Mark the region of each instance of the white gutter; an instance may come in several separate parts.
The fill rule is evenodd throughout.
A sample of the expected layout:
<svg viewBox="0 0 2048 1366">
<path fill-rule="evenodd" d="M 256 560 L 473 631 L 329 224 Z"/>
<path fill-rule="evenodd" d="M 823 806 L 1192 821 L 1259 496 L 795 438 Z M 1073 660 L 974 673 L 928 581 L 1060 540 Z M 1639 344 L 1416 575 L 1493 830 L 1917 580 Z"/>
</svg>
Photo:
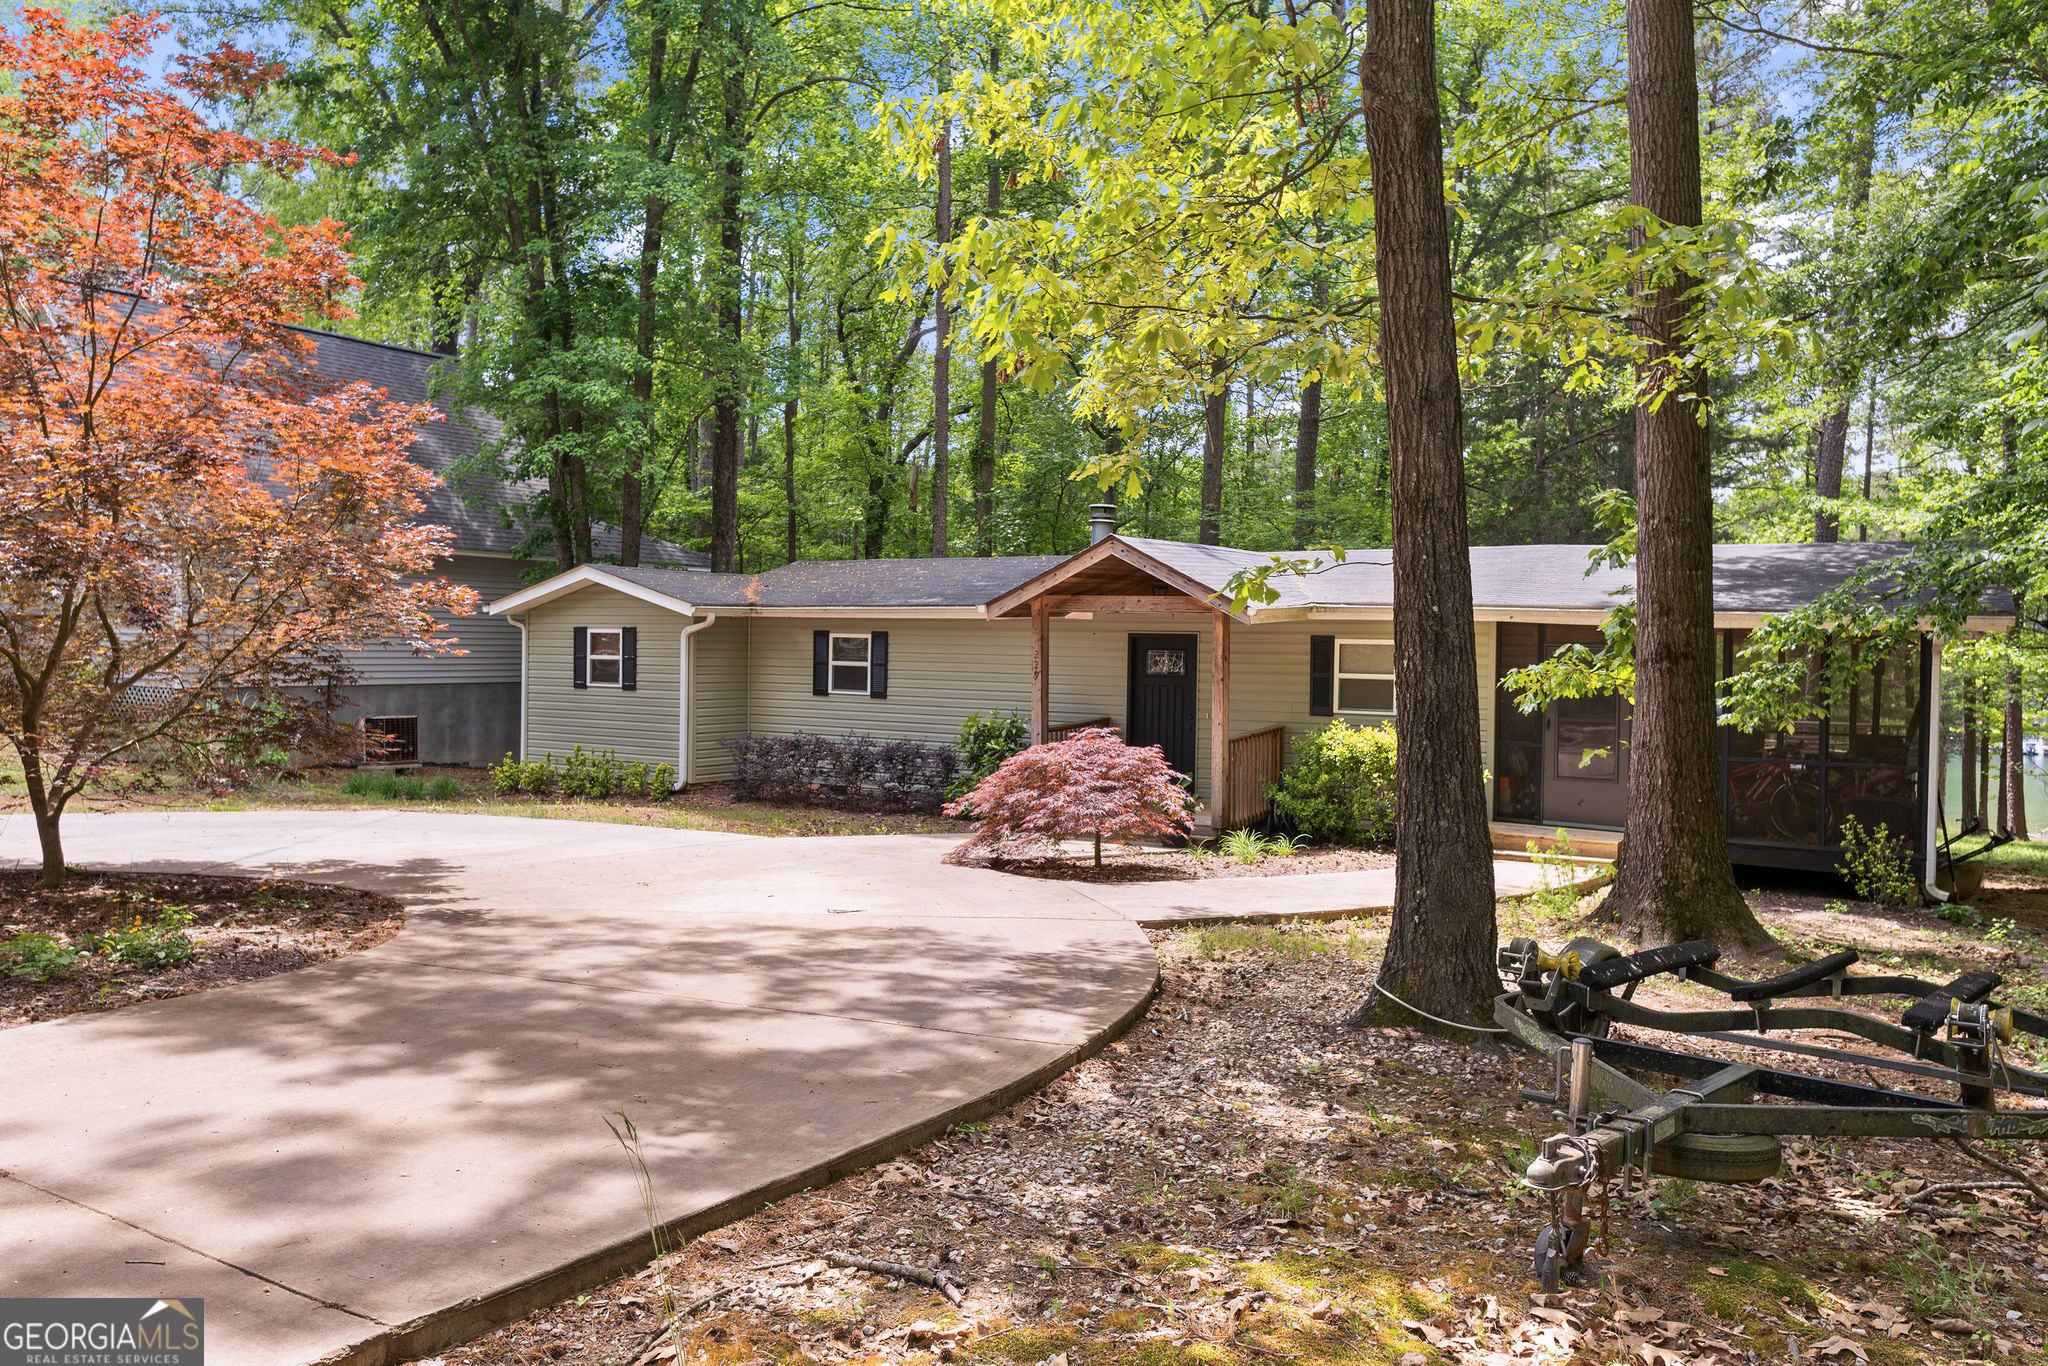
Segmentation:
<svg viewBox="0 0 2048 1366">
<path fill-rule="evenodd" d="M 527 751 L 528 665 L 529 642 L 528 625 L 521 615 L 509 615 L 505 618 L 521 632 L 519 701 L 519 715 L 517 741 L 517 757 L 522 764 L 526 761 Z"/>
<path fill-rule="evenodd" d="M 679 639 L 679 747 L 676 784 L 674 790 L 680 791 L 687 787 L 690 777 L 691 737 L 690 732 L 691 691 L 693 653 L 690 638 L 696 633 L 716 623 L 718 619 L 716 612 L 708 612 L 702 621 L 694 622 L 681 631 Z"/>
</svg>

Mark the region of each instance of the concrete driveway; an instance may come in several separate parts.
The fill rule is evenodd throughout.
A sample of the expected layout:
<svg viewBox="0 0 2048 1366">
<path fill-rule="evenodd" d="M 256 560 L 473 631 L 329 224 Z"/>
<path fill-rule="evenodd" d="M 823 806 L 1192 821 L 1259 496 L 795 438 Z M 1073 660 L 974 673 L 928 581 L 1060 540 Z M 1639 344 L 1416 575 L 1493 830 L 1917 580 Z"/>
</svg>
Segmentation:
<svg viewBox="0 0 2048 1366">
<path fill-rule="evenodd" d="M 407 929 L 372 951 L 251 984 L 0 1032 L 0 1295 L 204 1296 L 214 1364 L 397 1360 L 460 1340 L 645 1259 L 646 1229 L 634 1167 L 603 1121 L 622 1112 L 637 1124 L 662 1216 L 690 1233 L 725 1222 L 773 1197 L 881 1157 L 1036 1086 L 1112 1036 L 1143 1009 L 1157 981 L 1157 961 L 1137 921 L 1199 917 L 1198 886 L 1182 886 L 1171 906 L 1114 904 L 1120 891 L 945 866 L 931 837 L 768 838 L 612 825 L 383 811 L 76 816 L 66 823 L 68 854 L 90 867 L 286 874 L 384 891 L 408 903 Z M 1212 914 L 1331 913 L 1367 889 L 1311 877 L 1264 879 L 1265 888 L 1220 887 Z M 26 817 L 0 817 L 0 867 L 32 860 L 34 835 Z"/>
</svg>

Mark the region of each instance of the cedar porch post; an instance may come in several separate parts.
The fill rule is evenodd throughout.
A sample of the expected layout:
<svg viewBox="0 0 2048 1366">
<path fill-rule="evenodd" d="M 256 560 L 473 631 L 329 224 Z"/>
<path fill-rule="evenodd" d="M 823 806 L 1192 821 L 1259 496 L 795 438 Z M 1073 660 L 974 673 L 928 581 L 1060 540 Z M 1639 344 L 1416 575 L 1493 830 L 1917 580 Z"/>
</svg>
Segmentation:
<svg viewBox="0 0 2048 1366">
<path fill-rule="evenodd" d="M 1031 736 L 1033 745 L 1045 743 L 1048 735 L 1049 719 L 1049 603 L 1041 596 L 1031 602 Z"/>
<path fill-rule="evenodd" d="M 1211 682 L 1211 739 L 1209 804 L 1212 825 L 1218 833 L 1222 832 L 1229 817 L 1229 765 L 1230 733 L 1229 707 L 1230 639 L 1228 614 L 1215 610 L 1212 614 Z"/>
</svg>

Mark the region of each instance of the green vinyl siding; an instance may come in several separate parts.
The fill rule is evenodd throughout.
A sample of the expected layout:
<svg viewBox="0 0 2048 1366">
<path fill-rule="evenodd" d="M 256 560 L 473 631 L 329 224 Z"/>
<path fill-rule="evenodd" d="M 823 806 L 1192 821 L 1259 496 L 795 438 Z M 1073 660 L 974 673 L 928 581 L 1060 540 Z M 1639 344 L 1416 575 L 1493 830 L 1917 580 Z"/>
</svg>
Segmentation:
<svg viewBox="0 0 2048 1366">
<path fill-rule="evenodd" d="M 381 642 L 348 654 L 346 659 L 364 685 L 518 683 L 520 638 L 513 624 L 482 609 L 491 602 L 520 590 L 527 561 L 459 553 L 440 563 L 437 575 L 476 590 L 480 602 L 476 612 L 464 617 L 440 611 L 434 613 L 454 648 L 445 652 L 416 652 L 404 642 Z"/>
<path fill-rule="evenodd" d="M 723 742 L 747 732 L 749 725 L 748 667 L 750 648 L 750 626 L 745 618 L 723 618 L 689 636 L 691 657 L 690 782 L 718 781 L 731 775 L 731 758 Z"/>
<path fill-rule="evenodd" d="M 613 749 L 626 760 L 677 765 L 679 748 L 680 668 L 681 632 L 689 621 L 684 615 L 607 588 L 591 586 L 528 611 L 528 701 L 526 755 L 533 760 L 552 754 L 557 762 L 579 744 L 587 750 Z M 637 627 L 637 688 L 573 687 L 573 629 L 577 627 Z"/>
</svg>

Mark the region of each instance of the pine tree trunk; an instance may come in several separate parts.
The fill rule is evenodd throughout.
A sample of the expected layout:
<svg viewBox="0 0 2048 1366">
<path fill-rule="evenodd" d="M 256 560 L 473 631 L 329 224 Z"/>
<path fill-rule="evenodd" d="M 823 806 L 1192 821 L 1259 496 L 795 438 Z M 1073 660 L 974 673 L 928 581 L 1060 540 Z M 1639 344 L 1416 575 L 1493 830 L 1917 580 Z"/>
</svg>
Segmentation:
<svg viewBox="0 0 2048 1366">
<path fill-rule="evenodd" d="M 1845 397 L 1823 420 L 1815 435 L 1815 492 L 1821 499 L 1840 500 L 1846 460 L 1846 444 L 1850 415 L 1850 403 Z M 1831 505 L 1817 510 L 1813 539 L 1817 543 L 1832 543 L 1840 540 L 1839 519 Z"/>
<path fill-rule="evenodd" d="M 1978 742 L 1976 718 L 1975 684 L 1966 681 L 1961 688 L 1961 703 L 1962 719 L 1960 745 L 1961 755 L 1961 804 L 1960 821 L 1966 829 L 1979 818 L 1978 791 Z"/>
<path fill-rule="evenodd" d="M 951 328 L 951 307 L 948 297 L 948 282 L 943 271 L 935 300 L 935 340 L 932 393 L 933 404 L 932 431 L 931 555 L 941 559 L 949 554 L 950 468 L 950 377 L 952 361 Z M 935 218 L 935 238 L 939 251 L 944 252 L 952 236 L 952 173 L 950 119 L 943 124 L 936 140 L 937 168 L 937 198 Z M 949 84 L 944 63 L 939 74 L 941 91 Z"/>
<path fill-rule="evenodd" d="M 1699 938 L 1759 947 L 1771 942 L 1736 888 L 1726 846 L 1717 745 L 1712 581 L 1712 485 L 1703 378 L 1681 345 L 1696 280 L 1681 276 L 1646 296 L 1638 323 L 1650 346 L 1638 378 L 1646 390 L 1674 390 L 1663 403 L 1640 402 L 1635 418 L 1638 510 L 1636 685 L 1628 810 L 1617 875 L 1604 910 L 1636 936 L 1655 944 Z M 1632 201 L 1672 225 L 1698 226 L 1702 219 L 1695 40 L 1691 0 L 1628 0 L 1628 95 Z"/>
<path fill-rule="evenodd" d="M 1209 384 L 1212 391 L 1206 395 L 1204 406 L 1204 439 L 1202 460 L 1198 543 L 1209 545 L 1220 545 L 1220 518 L 1222 499 L 1222 473 L 1225 447 L 1228 389 L 1225 378 L 1228 372 L 1227 361 L 1218 356 L 1210 362 Z"/>
<path fill-rule="evenodd" d="M 1372 996 L 1351 1015 L 1352 1022 L 1383 1021 L 1437 1029 L 1408 1007 L 1453 1021 L 1484 1023 L 1497 990 L 1494 885 L 1483 792 L 1462 434 L 1438 102 L 1434 0 L 1367 0 L 1367 46 L 1358 73 L 1372 175 L 1377 275 L 1392 481 L 1395 667 L 1404 684 L 1396 691 L 1397 775 L 1396 893 L 1388 944 Z"/>
<path fill-rule="evenodd" d="M 744 234 L 743 208 L 749 39 L 745 20 L 736 6 L 730 21 L 736 56 L 725 81 L 723 115 L 724 155 L 720 166 L 717 214 L 719 241 L 716 281 L 718 333 L 725 354 L 718 359 L 714 384 L 710 490 L 711 494 L 710 557 L 712 571 L 730 572 L 735 568 L 738 548 L 737 509 L 744 379 L 741 358 L 744 342 L 743 272 Z"/>
<path fill-rule="evenodd" d="M 799 557 L 799 510 L 796 471 L 796 422 L 799 411 L 798 380 L 802 340 L 802 319 L 799 305 L 802 253 L 794 237 L 789 246 L 785 275 L 786 334 L 789 357 L 786 394 L 782 408 L 783 445 L 783 489 L 785 496 L 785 562 L 793 562 Z"/>
<path fill-rule="evenodd" d="M 2008 669 L 2003 722 L 2003 754 L 2001 763 L 2002 815 L 2003 829 L 2021 842 L 2029 839 L 2025 797 L 2023 746 L 2024 736 L 2023 674 L 2017 665 Z"/>
<path fill-rule="evenodd" d="M 1316 537 L 1316 481 L 1323 400 L 1323 384 L 1319 377 L 1305 384 L 1301 392 L 1295 446 L 1294 475 L 1294 547 L 1303 549 Z M 1327 280 L 1319 270 L 1311 281 L 1311 302 L 1319 315 L 1328 309 L 1329 293 Z M 1318 242 L 1323 238 L 1318 225 Z"/>
<path fill-rule="evenodd" d="M 992 515 L 996 460 L 996 410 L 999 374 L 998 362 L 990 357 L 980 365 L 980 388 L 973 465 L 976 555 L 993 556 Z M 986 218 L 992 223 L 1001 212 L 1002 172 L 1000 163 L 991 146 L 988 162 L 986 193 Z M 992 42 L 988 54 L 987 70 L 991 80 L 998 73 L 1000 48 Z M 995 134 L 992 128 L 989 141 L 994 142 Z"/>
</svg>

